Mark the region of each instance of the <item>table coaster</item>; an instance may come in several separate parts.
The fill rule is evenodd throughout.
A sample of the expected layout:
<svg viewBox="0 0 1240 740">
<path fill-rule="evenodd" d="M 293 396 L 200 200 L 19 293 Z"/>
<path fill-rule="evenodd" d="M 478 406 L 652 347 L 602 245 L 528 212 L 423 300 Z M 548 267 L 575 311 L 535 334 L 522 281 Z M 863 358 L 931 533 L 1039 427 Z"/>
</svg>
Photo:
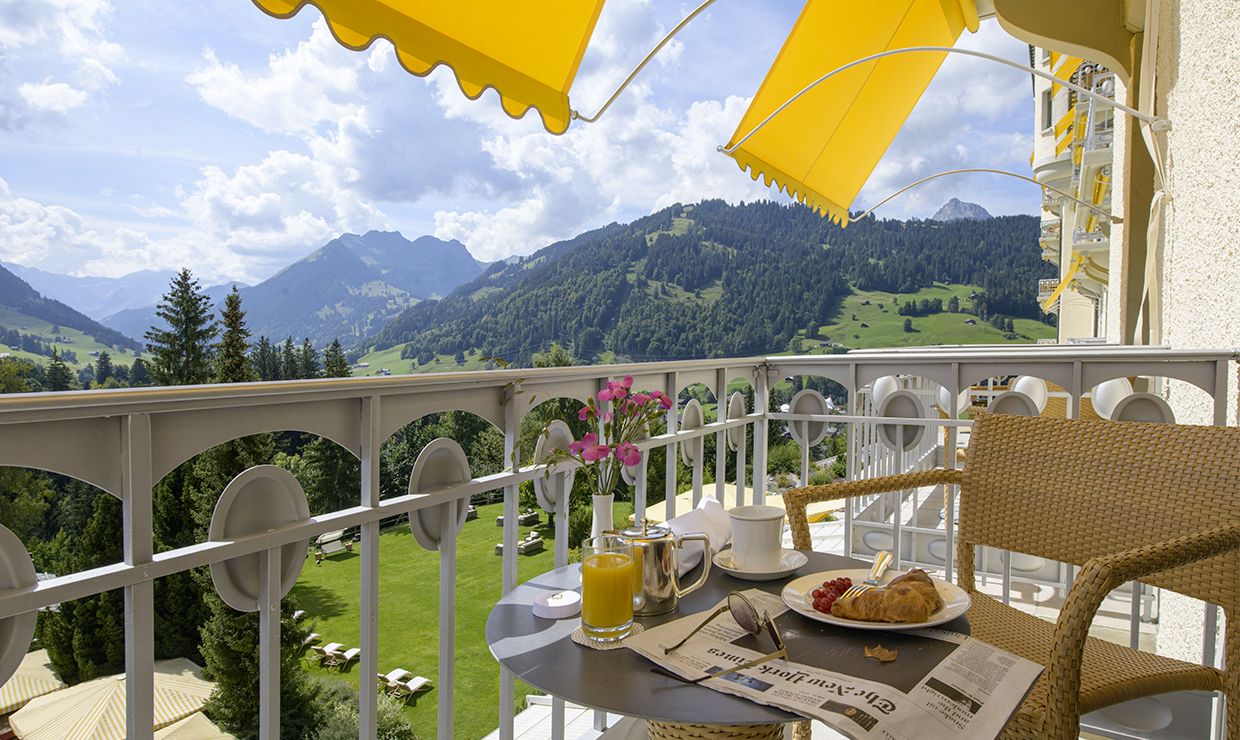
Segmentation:
<svg viewBox="0 0 1240 740">
<path fill-rule="evenodd" d="M 593 649 L 606 651 L 624 647 L 624 640 L 641 633 L 645 629 L 640 623 L 634 622 L 632 630 L 624 639 L 612 642 L 607 642 L 595 640 L 585 635 L 582 628 L 579 625 L 571 634 L 571 639 L 578 644 Z"/>
</svg>

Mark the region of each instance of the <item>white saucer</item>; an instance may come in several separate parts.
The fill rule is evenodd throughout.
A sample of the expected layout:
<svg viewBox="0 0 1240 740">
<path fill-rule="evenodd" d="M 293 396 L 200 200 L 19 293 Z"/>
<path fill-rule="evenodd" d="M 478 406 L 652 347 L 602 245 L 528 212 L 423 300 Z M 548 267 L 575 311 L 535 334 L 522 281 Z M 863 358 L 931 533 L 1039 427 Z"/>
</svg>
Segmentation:
<svg viewBox="0 0 1240 740">
<path fill-rule="evenodd" d="M 713 564 L 739 580 L 762 581 L 772 580 L 789 576 L 809 561 L 806 554 L 800 551 L 786 548 L 781 550 L 781 561 L 779 569 L 768 571 L 751 571 L 738 569 L 733 561 L 730 548 L 725 548 L 713 556 L 712 560 Z"/>
</svg>

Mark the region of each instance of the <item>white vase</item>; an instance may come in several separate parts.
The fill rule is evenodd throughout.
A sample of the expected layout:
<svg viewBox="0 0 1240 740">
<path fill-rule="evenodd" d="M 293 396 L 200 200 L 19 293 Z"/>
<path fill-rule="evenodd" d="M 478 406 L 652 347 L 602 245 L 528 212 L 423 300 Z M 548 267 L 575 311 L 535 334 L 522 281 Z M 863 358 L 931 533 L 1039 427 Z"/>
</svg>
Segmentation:
<svg viewBox="0 0 1240 740">
<path fill-rule="evenodd" d="M 613 529 L 613 512 L 612 508 L 614 497 L 614 493 L 604 495 L 592 495 L 593 502 L 591 538 L 601 536 L 605 531 Z"/>
</svg>

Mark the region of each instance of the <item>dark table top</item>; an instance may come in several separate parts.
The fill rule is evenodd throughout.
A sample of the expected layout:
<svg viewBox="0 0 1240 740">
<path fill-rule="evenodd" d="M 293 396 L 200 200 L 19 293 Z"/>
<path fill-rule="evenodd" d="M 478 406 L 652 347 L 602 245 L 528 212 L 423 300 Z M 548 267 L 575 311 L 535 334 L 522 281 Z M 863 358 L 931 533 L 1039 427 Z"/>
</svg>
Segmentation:
<svg viewBox="0 0 1240 740">
<path fill-rule="evenodd" d="M 493 656 L 519 678 L 550 694 L 588 707 L 658 721 L 739 725 L 797 721 L 799 716 L 700 686 L 690 686 L 650 671 L 654 664 L 627 648 L 600 652 L 573 643 L 570 634 L 580 623 L 579 617 L 554 621 L 533 616 L 531 606 L 537 592 L 581 589 L 580 564 L 546 572 L 512 590 L 493 608 L 486 623 L 486 638 Z M 793 662 L 831 669 L 857 677 L 893 683 L 892 672 L 897 671 L 914 685 L 941 657 L 932 653 L 937 641 L 895 632 L 861 631 L 824 624 L 790 610 L 776 620 Z M 704 586 L 681 600 L 679 608 L 668 615 L 638 619 L 646 628 L 711 608 L 731 591 L 758 588 L 778 595 L 789 580 L 817 572 L 849 568 L 869 568 L 868 563 L 836 555 L 810 552 L 808 563 L 788 578 L 764 582 L 738 580 L 715 567 Z M 885 665 L 863 657 L 863 647 L 879 644 L 899 651 L 899 661 Z M 940 627 L 965 634 L 970 631 L 966 616 Z M 765 635 L 754 649 L 766 651 Z M 689 573 L 683 582 L 692 583 L 696 573 Z"/>
</svg>

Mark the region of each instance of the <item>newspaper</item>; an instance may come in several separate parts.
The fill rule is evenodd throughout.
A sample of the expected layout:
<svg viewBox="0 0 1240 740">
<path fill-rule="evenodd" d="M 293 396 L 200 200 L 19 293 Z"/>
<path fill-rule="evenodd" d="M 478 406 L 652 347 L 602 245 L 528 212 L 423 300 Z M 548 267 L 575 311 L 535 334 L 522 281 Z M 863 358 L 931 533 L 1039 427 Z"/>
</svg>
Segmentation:
<svg viewBox="0 0 1240 740">
<path fill-rule="evenodd" d="M 715 609 L 653 627 L 624 641 L 625 646 L 688 680 L 714 673 L 701 685 L 824 722 L 847 736 L 856 739 L 916 740 L 996 737 L 1042 670 L 1042 666 L 959 633 L 936 629 L 895 632 L 849 631 L 841 640 L 819 635 L 793 641 L 788 636 L 805 632 L 790 621 L 804 618 L 795 614 L 776 622 L 790 651 L 790 660 L 776 659 L 738 672 L 727 669 L 775 650 L 765 630 L 757 638 L 741 630 L 726 610 L 685 644 L 666 656 L 663 647 L 677 643 Z M 779 596 L 755 589 L 743 592 L 757 608 L 775 618 L 790 610 Z M 899 654 L 890 664 L 863 658 L 863 649 L 881 644 Z M 833 665 L 865 676 L 848 675 L 829 669 Z"/>
</svg>

